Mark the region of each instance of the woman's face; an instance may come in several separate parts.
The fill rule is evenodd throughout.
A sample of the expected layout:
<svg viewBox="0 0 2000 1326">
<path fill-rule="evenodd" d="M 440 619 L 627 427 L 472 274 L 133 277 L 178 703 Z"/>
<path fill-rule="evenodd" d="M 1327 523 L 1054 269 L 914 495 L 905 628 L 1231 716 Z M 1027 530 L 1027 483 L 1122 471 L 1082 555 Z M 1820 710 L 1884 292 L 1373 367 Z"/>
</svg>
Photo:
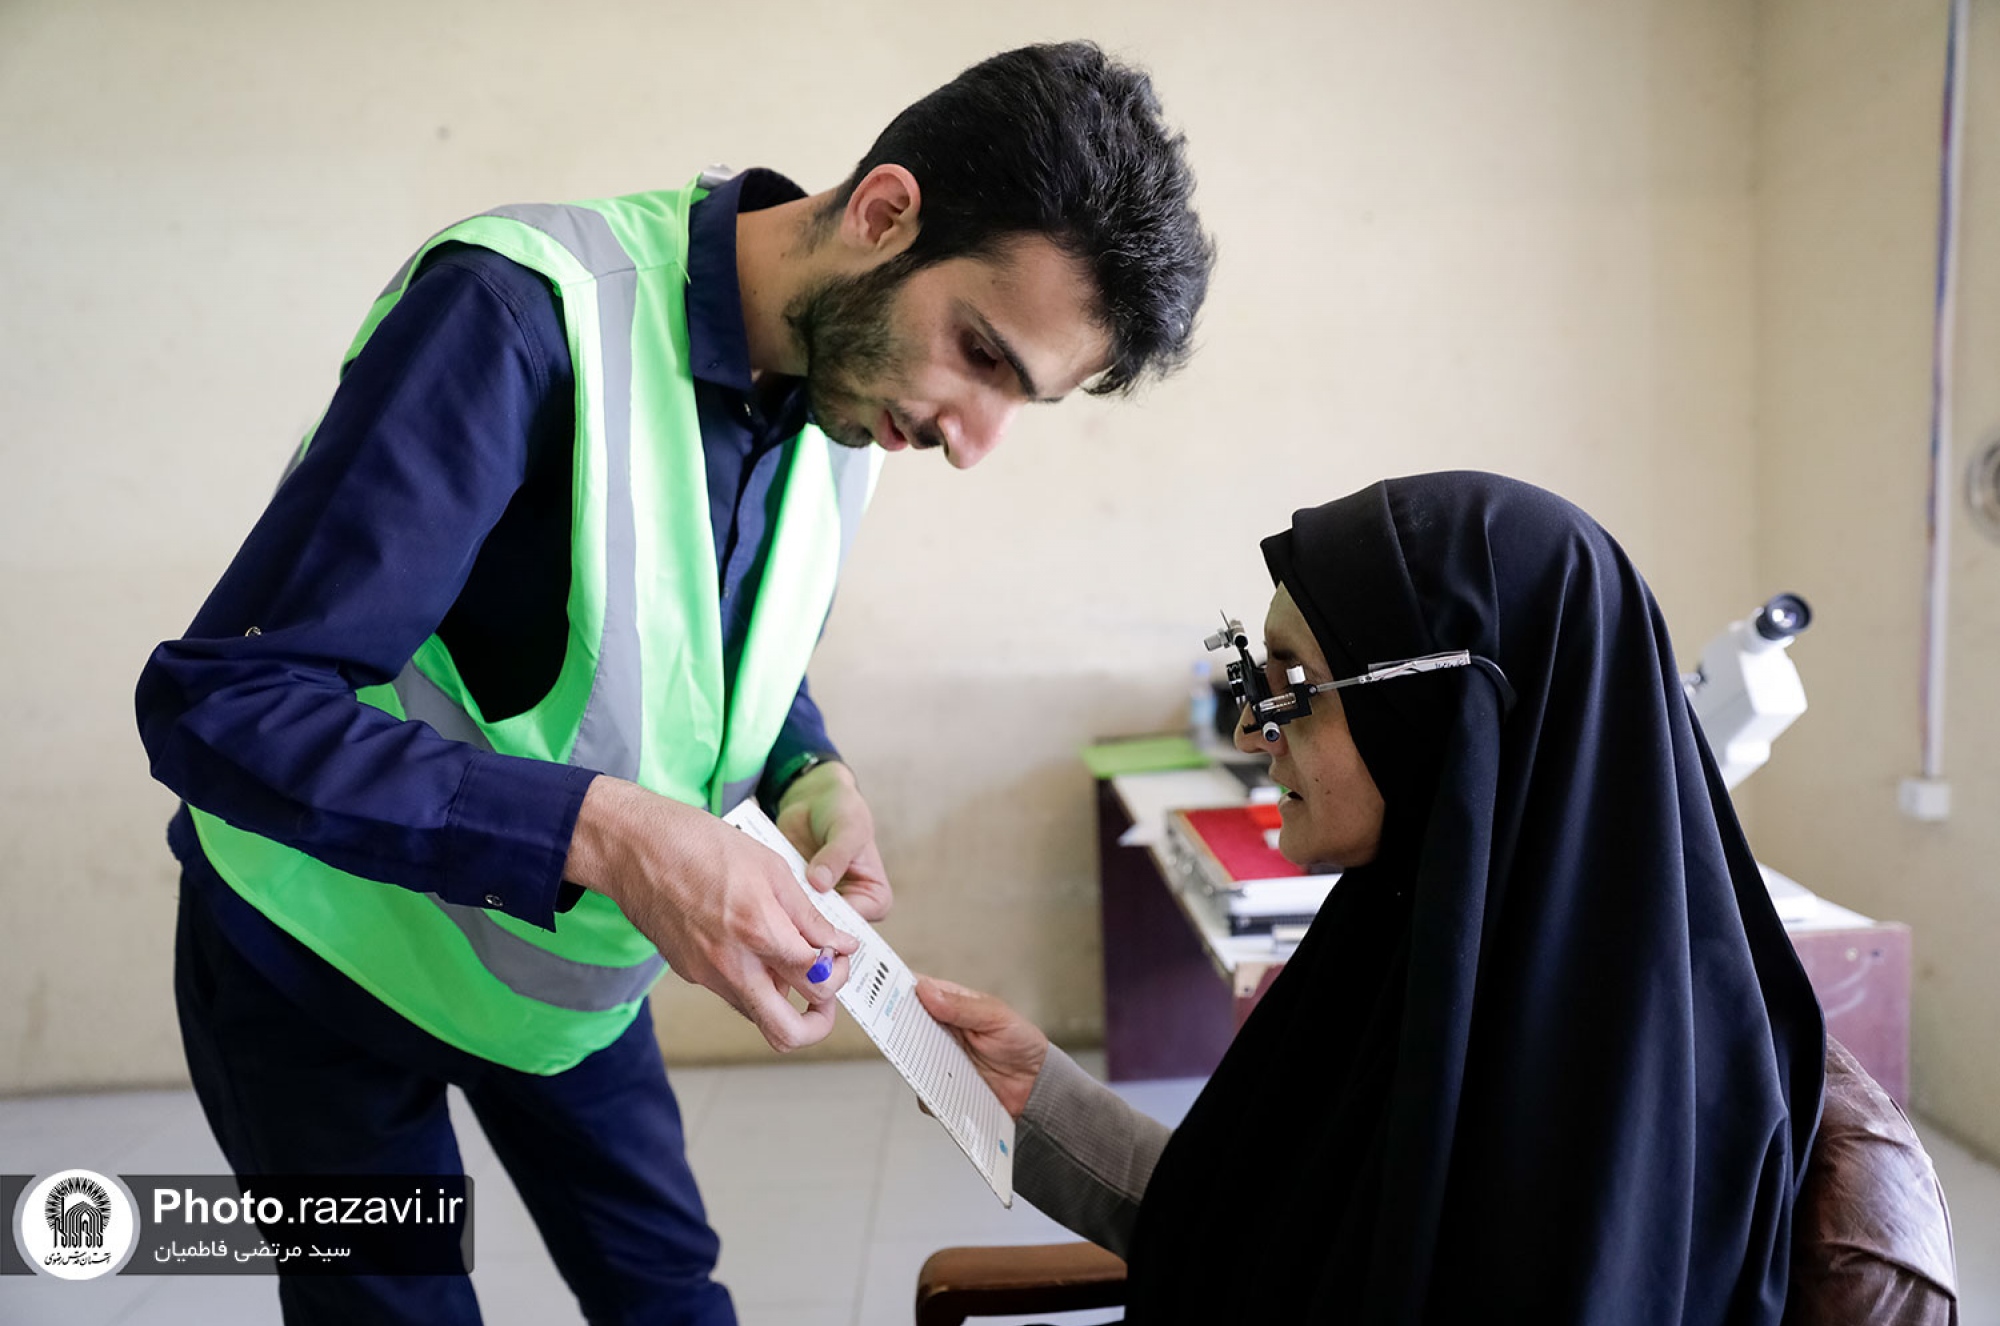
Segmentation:
<svg viewBox="0 0 2000 1326">
<path fill-rule="evenodd" d="M 1385 804 L 1349 732 L 1338 691 L 1314 697 L 1311 714 L 1281 727 L 1278 741 L 1268 744 L 1255 726 L 1246 732 L 1240 717 L 1235 743 L 1243 751 L 1271 756 L 1270 776 L 1286 790 L 1281 803 L 1282 825 L 1278 848 L 1285 858 L 1299 865 L 1328 864 L 1348 869 L 1372 861 L 1380 845 Z M 1301 665 L 1310 684 L 1334 680 L 1321 649 L 1288 590 L 1281 583 L 1273 597 L 1264 626 L 1268 680 L 1274 691 L 1285 689 L 1286 667 Z"/>
</svg>

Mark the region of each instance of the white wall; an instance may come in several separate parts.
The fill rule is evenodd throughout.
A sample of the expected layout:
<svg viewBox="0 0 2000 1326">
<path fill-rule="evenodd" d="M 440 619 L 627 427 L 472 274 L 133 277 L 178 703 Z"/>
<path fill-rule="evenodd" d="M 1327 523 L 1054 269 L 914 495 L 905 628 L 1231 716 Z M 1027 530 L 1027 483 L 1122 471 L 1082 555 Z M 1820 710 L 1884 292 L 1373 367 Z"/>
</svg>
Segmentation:
<svg viewBox="0 0 2000 1326">
<path fill-rule="evenodd" d="M 1947 824 L 1916 824 L 1897 813 L 1897 781 L 1920 770 L 1919 681 L 1939 131 L 1947 0 L 1884 6 L 1867 0 L 1775 0 L 1762 8 L 1759 35 L 1759 571 L 1766 584 L 1807 593 L 1819 618 L 1795 648 L 1812 703 L 1760 780 L 1760 847 L 1770 863 L 1853 908 L 1911 922 L 1914 938 L 1913 1074 L 1915 1106 L 1987 1152 L 2000 1155 L 2000 1046 L 1990 1029 L 2000 1000 L 2000 685 L 2000 551 L 1964 518 L 1962 466 L 1972 446 L 2000 433 L 2000 3 L 1973 0 L 1956 407 L 1961 447 L 1952 475 L 1955 516 L 1945 762 L 1956 810 Z"/>
<path fill-rule="evenodd" d="M 148 780 L 131 721 L 130 688 L 151 644 L 180 631 L 257 512 L 291 444 L 324 402 L 337 356 L 375 290 L 416 241 L 444 222 L 501 202 L 603 194 L 678 181 L 712 160 L 776 165 L 814 189 L 834 183 L 894 111 L 977 58 L 1022 41 L 1088 34 L 1152 67 L 1172 117 L 1185 127 L 1222 257 L 1194 366 L 1135 405 L 1081 402 L 1029 413 L 1008 446 L 970 476 L 908 454 L 891 462 L 812 680 L 875 803 L 902 900 L 889 932 L 917 965 L 999 990 L 1069 1041 L 1090 1041 L 1100 1021 L 1089 786 L 1072 753 L 1094 735 L 1173 723 L 1199 635 L 1218 606 L 1256 615 L 1268 590 L 1254 544 L 1289 514 L 1386 474 L 1457 465 L 1499 469 L 1558 488 L 1598 514 L 1646 566 L 1687 652 L 1752 599 L 1756 299 L 1752 165 L 1754 13 L 1732 0 L 1445 0 L 1429 5 L 1025 2 L 981 9 L 869 0 L 853 4 L 347 4 L 16 0 L 0 9 L 1 404 L 5 480 L 0 489 L 0 1091 L 180 1079 L 169 979 L 174 873 L 160 838 L 172 799 Z M 680 1058 L 765 1053 L 757 1036 L 705 994 L 673 988 L 661 1000 L 664 1041 Z"/>
</svg>

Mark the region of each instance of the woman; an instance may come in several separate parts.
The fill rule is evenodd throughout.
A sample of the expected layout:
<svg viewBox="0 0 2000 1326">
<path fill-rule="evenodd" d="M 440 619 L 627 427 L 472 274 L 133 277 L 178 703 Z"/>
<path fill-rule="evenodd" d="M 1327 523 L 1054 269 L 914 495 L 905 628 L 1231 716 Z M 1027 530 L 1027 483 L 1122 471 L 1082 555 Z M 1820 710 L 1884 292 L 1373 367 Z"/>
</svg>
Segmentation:
<svg viewBox="0 0 2000 1326">
<path fill-rule="evenodd" d="M 924 1005 L 958 1031 L 1021 1128 L 1015 1179 L 1024 1197 L 1130 1260 L 1129 1322 L 1452 1322 L 1778 1323 L 1784 1306 L 1793 1204 L 1822 1096 L 1823 1022 L 1687 706 L 1658 608 L 1625 554 L 1587 515 L 1543 490 L 1493 476 L 1460 472 L 1391 481 L 1309 511 L 1262 546 L 1277 588 L 1264 628 L 1277 690 L 1287 661 L 1317 684 L 1358 675 L 1381 661 L 1466 649 L 1481 663 L 1325 693 L 1285 727 L 1239 732 L 1238 747 L 1268 753 L 1284 796 L 1280 849 L 1291 861 L 1340 865 L 1344 876 L 1177 1131 L 1134 1114 L 999 1001 L 926 979 Z"/>
</svg>

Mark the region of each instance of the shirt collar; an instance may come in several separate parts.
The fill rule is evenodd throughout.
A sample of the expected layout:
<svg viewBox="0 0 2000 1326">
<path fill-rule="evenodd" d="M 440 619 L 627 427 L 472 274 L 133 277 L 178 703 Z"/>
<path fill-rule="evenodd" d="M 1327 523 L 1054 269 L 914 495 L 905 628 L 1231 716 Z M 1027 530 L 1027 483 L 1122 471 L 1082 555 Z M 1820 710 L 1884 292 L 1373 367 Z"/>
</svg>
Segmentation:
<svg viewBox="0 0 2000 1326">
<path fill-rule="evenodd" d="M 757 210 L 806 196 L 804 190 L 780 173 L 765 169 L 752 169 L 729 178 L 691 206 L 689 222 L 688 285 L 686 298 L 691 372 L 699 380 L 747 394 L 753 386 L 737 268 L 736 220 L 739 213 Z"/>
</svg>

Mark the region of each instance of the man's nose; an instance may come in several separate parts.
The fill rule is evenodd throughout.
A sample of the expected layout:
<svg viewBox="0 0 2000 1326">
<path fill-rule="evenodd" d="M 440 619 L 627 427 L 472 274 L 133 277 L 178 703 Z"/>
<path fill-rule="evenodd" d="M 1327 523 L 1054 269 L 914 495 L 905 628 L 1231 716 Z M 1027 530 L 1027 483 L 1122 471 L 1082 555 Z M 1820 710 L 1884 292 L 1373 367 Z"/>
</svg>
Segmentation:
<svg viewBox="0 0 2000 1326">
<path fill-rule="evenodd" d="M 994 394 L 979 397 L 959 407 L 947 410 L 940 414 L 938 424 L 944 436 L 949 464 L 956 468 L 969 470 L 996 447 L 1004 436 L 1019 408 L 1019 402 Z"/>
</svg>

